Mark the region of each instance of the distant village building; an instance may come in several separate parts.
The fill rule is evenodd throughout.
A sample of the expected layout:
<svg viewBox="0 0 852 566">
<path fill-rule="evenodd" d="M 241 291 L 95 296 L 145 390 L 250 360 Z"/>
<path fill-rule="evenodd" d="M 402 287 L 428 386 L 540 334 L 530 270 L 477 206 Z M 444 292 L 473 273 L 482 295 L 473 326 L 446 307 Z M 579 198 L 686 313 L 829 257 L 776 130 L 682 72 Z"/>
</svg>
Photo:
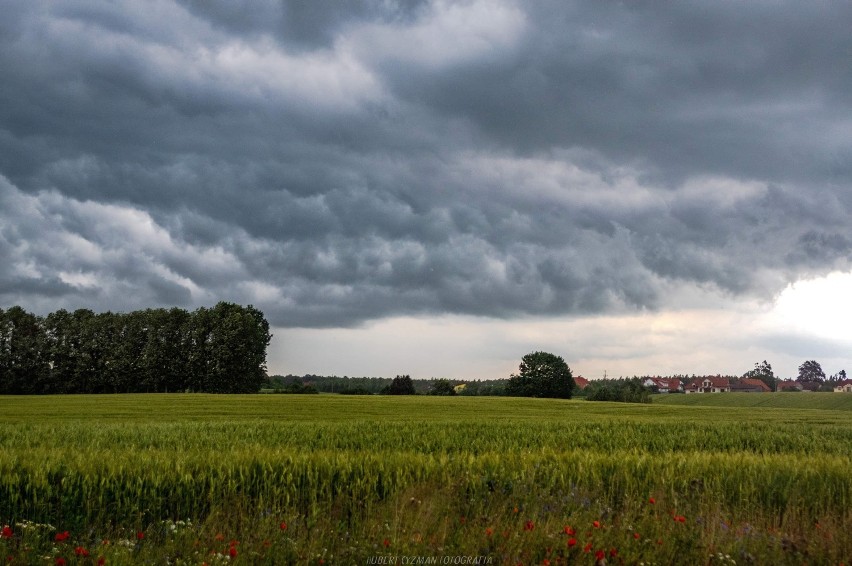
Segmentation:
<svg viewBox="0 0 852 566">
<path fill-rule="evenodd" d="M 707 376 L 707 377 L 696 378 L 685 387 L 685 393 L 706 393 L 729 392 L 731 391 L 730 379 L 718 376 L 714 377 Z"/>
<path fill-rule="evenodd" d="M 581 376 L 577 376 L 573 378 L 577 387 L 577 388 L 581 390 L 586 388 L 588 386 L 589 382 L 587 379 Z"/>
<path fill-rule="evenodd" d="M 836 384 L 834 388 L 834 392 L 843 393 L 852 393 L 852 380 L 846 380 L 840 382 Z"/>
<path fill-rule="evenodd" d="M 770 392 L 772 391 L 770 387 L 760 379 L 750 378 L 743 378 L 738 380 L 730 386 L 730 392 L 737 392 L 760 393 Z"/>
<path fill-rule="evenodd" d="M 643 381 L 643 386 L 651 388 L 655 388 L 660 393 L 683 392 L 684 388 L 683 383 L 678 378 L 667 378 L 649 377 Z"/>
<path fill-rule="evenodd" d="M 801 383 L 791 380 L 780 381 L 777 385 L 777 391 L 802 391 L 803 387 Z"/>
</svg>

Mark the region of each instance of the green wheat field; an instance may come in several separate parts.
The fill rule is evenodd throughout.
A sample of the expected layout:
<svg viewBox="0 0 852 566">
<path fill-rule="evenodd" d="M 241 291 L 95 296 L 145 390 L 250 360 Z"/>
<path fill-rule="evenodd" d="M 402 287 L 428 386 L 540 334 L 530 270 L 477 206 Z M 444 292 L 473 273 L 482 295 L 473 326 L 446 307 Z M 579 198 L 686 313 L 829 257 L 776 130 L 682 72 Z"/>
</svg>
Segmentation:
<svg viewBox="0 0 852 566">
<path fill-rule="evenodd" d="M 650 405 L 514 398 L 187 394 L 0 397 L 0 558 L 8 564 L 610 564 L 849 564 L 852 557 L 852 394 L 735 394 L 658 396 Z"/>
</svg>

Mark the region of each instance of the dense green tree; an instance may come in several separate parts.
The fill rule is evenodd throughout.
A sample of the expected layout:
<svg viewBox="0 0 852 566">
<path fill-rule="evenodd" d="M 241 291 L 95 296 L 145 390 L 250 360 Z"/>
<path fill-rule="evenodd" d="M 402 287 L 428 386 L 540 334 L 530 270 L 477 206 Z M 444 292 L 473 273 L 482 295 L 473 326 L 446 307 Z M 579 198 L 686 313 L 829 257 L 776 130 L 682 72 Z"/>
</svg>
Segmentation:
<svg viewBox="0 0 852 566">
<path fill-rule="evenodd" d="M 651 397 L 649 389 L 643 386 L 643 378 L 621 378 L 617 379 L 605 379 L 595 380 L 589 383 L 584 392 L 586 399 L 592 401 L 608 401 L 634 403 L 651 403 Z"/>
<path fill-rule="evenodd" d="M 771 366 L 765 359 L 762 363 L 755 363 L 754 369 L 750 370 L 743 375 L 744 378 L 758 379 L 764 382 L 769 387 L 771 391 L 776 391 L 777 387 L 777 381 Z"/>
<path fill-rule="evenodd" d="M 801 364 L 798 369 L 798 380 L 803 383 L 823 383 L 825 380 L 825 374 L 818 362 L 814 360 L 808 360 Z"/>
<path fill-rule="evenodd" d="M 453 384 L 447 379 L 438 379 L 434 381 L 429 392 L 430 395 L 445 396 L 452 396 L 457 395 Z"/>
<path fill-rule="evenodd" d="M 519 373 L 511 375 L 506 388 L 506 395 L 522 397 L 570 398 L 575 387 L 575 383 L 570 369 L 562 357 L 549 353 L 538 351 L 524 356 L 519 366 Z"/>
<path fill-rule="evenodd" d="M 18 306 L 0 312 L 0 393 L 100 393 L 150 391 L 256 392 L 266 379 L 266 350 L 271 338 L 268 323 L 260 311 L 251 306 L 246 307 L 222 302 L 211 309 L 201 308 L 192 313 L 179 309 L 152 309 L 127 313 L 96 313 L 87 309 L 79 309 L 71 313 L 63 309 L 42 318 L 29 314 Z"/>
<path fill-rule="evenodd" d="M 0 310 L 0 393 L 11 394 L 28 394 L 43 393 L 48 386 L 49 366 L 44 354 L 45 338 L 40 318 L 16 305 L 5 311 Z"/>
<path fill-rule="evenodd" d="M 412 379 L 409 375 L 397 375 L 393 380 L 387 390 L 387 394 L 392 395 L 413 395 L 416 393 Z"/>
</svg>

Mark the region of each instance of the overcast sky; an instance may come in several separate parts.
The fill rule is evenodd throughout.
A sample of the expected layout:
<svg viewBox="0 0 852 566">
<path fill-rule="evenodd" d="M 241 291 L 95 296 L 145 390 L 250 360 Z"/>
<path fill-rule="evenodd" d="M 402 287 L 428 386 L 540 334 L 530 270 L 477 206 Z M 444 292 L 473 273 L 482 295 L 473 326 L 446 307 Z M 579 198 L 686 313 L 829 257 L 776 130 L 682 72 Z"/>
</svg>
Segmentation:
<svg viewBox="0 0 852 566">
<path fill-rule="evenodd" d="M 0 28 L 0 307 L 18 304 L 41 314 L 61 308 L 125 311 L 158 306 L 193 308 L 226 300 L 260 307 L 274 328 L 269 372 L 472 378 L 507 377 L 528 351 L 543 349 L 562 355 L 575 372 L 586 376 L 687 373 L 743 373 L 765 358 L 786 377 L 805 359 L 818 359 L 828 374 L 852 367 L 852 275 L 852 4 L 788 2 L 420 1 L 124 0 L 4 0 Z"/>
</svg>

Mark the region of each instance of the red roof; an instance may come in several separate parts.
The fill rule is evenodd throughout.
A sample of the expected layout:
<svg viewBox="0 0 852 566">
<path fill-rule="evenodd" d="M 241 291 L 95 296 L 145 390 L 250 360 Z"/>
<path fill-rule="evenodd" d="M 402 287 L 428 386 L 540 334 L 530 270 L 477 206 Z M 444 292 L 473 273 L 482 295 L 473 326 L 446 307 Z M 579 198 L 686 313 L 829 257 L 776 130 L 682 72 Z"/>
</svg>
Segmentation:
<svg viewBox="0 0 852 566">
<path fill-rule="evenodd" d="M 743 378 L 739 380 L 738 385 L 742 388 L 757 388 L 764 392 L 771 392 L 771 388 L 767 384 L 761 380 L 754 378 Z"/>
<path fill-rule="evenodd" d="M 711 387 L 720 388 L 730 388 L 730 383 L 729 379 L 718 376 L 707 376 L 694 379 L 686 386 L 691 389 L 699 389 L 704 387 L 704 381 L 709 381 Z"/>
<path fill-rule="evenodd" d="M 585 378 L 581 376 L 575 376 L 574 379 L 575 383 L 579 389 L 584 389 L 589 383 L 589 381 Z"/>
</svg>

